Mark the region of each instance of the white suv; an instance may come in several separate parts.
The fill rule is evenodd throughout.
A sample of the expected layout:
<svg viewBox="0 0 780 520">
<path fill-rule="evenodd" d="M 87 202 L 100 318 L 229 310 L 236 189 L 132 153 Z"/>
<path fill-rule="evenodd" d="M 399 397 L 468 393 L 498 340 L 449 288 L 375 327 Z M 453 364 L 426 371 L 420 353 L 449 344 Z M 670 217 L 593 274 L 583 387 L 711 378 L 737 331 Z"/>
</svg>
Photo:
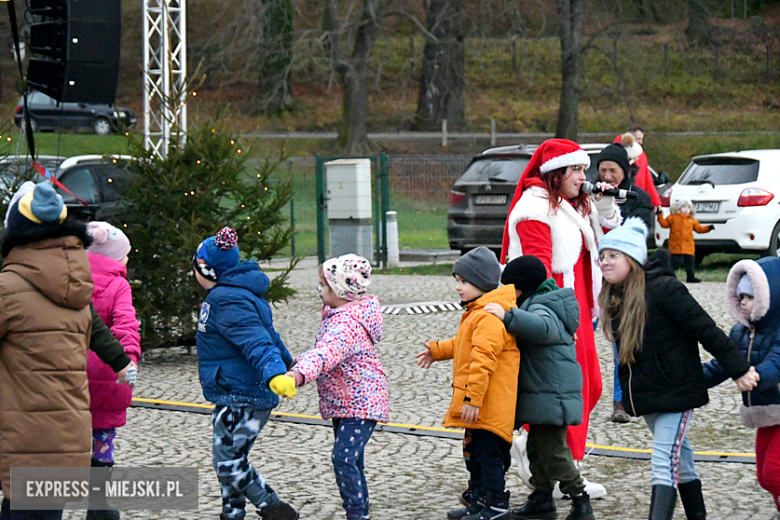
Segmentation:
<svg viewBox="0 0 780 520">
<path fill-rule="evenodd" d="M 706 254 L 716 252 L 746 252 L 780 256 L 780 150 L 751 150 L 694 157 L 678 181 L 674 184 L 668 197 L 670 205 L 674 206 L 682 200 L 690 200 L 694 206 L 696 219 L 703 224 L 714 224 L 715 230 L 705 234 L 694 233 L 697 260 L 701 260 Z M 656 226 L 656 242 L 659 247 L 667 242 L 669 233 L 667 229 Z"/>
</svg>

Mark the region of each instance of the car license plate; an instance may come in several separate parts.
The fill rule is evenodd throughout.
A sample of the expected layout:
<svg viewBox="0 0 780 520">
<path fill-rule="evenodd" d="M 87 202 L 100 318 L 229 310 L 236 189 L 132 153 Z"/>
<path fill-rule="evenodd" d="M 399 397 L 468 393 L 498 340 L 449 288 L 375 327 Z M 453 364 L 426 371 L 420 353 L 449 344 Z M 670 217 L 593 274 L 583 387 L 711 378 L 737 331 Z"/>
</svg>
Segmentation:
<svg viewBox="0 0 780 520">
<path fill-rule="evenodd" d="M 701 213 L 717 213 L 719 210 L 719 202 L 695 202 L 695 208 L 696 212 Z"/>
<path fill-rule="evenodd" d="M 507 200 L 507 195 L 477 195 L 474 200 L 474 203 L 478 205 L 502 205 L 506 204 Z"/>
</svg>

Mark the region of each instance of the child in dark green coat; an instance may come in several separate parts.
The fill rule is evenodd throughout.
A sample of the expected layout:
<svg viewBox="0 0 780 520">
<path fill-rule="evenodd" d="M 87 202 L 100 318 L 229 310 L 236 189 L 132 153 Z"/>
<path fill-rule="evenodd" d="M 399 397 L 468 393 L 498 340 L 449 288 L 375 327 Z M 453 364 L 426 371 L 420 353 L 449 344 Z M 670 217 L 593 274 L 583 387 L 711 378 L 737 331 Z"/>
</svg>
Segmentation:
<svg viewBox="0 0 780 520">
<path fill-rule="evenodd" d="M 552 494 L 556 481 L 560 482 L 560 491 L 572 497 L 572 508 L 565 520 L 594 520 L 589 496 L 585 491 L 585 485 L 566 442 L 567 426 L 580 424 L 583 416 L 582 383 L 582 371 L 577 361 L 574 336 L 579 325 L 579 306 L 572 288 L 560 289 L 553 278 L 547 278 L 545 267 L 539 259 L 529 254 L 516 258 L 505 267 L 501 280 L 504 285 L 514 284 L 518 306 L 505 312 L 500 306 L 487 305 L 484 309 L 502 319 L 507 330 L 515 336 L 521 355 L 515 423 L 515 429 L 529 424 L 527 448 L 532 477 L 531 482 L 535 489 L 524 506 L 511 512 L 513 519 L 551 519 L 556 517 L 556 507 Z"/>
</svg>

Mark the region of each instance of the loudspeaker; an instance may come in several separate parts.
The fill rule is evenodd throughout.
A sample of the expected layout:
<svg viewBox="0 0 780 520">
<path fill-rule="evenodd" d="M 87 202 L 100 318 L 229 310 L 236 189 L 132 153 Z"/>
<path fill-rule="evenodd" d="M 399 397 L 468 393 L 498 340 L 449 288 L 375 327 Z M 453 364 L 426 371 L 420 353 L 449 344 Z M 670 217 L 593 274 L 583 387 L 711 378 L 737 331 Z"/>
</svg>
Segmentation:
<svg viewBox="0 0 780 520">
<path fill-rule="evenodd" d="M 121 35 L 121 0 L 30 0 L 28 11 L 43 20 L 30 25 L 30 50 L 44 58 L 31 58 L 28 69 L 27 84 L 61 102 L 103 103 L 110 104 L 114 103 L 119 64 Z"/>
</svg>

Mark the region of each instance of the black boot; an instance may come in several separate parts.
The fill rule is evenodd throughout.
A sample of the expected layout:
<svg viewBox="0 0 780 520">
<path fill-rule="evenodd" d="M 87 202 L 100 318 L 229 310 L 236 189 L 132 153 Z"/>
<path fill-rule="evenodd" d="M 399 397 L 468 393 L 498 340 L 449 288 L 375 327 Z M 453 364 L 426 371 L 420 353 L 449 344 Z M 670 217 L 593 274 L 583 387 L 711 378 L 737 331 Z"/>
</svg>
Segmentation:
<svg viewBox="0 0 780 520">
<path fill-rule="evenodd" d="M 86 520 L 120 520 L 120 514 L 118 510 L 110 510 L 106 500 L 105 489 L 105 479 L 95 477 L 95 483 L 90 482 L 90 496 L 89 505 L 90 509 L 87 511 Z M 112 468 L 115 463 L 106 463 L 92 459 L 91 463 L 91 467 L 96 468 Z M 100 488 L 99 491 L 95 491 L 94 488 Z"/>
<path fill-rule="evenodd" d="M 661 485 L 652 485 L 652 493 L 649 520 L 672 520 L 677 498 L 677 489 L 671 486 Z"/>
<path fill-rule="evenodd" d="M 462 492 L 458 499 L 463 506 L 467 507 L 471 504 L 472 500 L 472 496 L 474 489 L 473 483 L 469 479 L 467 489 Z"/>
<path fill-rule="evenodd" d="M 557 518 L 556 505 L 552 495 L 552 491 L 546 492 L 536 490 L 528 498 L 526 502 L 522 507 L 512 510 L 511 513 L 513 520 L 528 520 L 532 519 L 547 520 Z"/>
<path fill-rule="evenodd" d="M 447 513 L 447 520 L 460 520 L 467 516 L 479 513 L 485 507 L 484 500 L 480 500 L 479 488 L 473 489 L 471 487 L 461 494 L 462 502 L 466 501 L 466 507 L 454 510 Z"/>
<path fill-rule="evenodd" d="M 595 520 L 590 502 L 590 497 L 585 491 L 572 497 L 572 504 L 570 512 L 566 519 L 567 520 Z"/>
<path fill-rule="evenodd" d="M 288 504 L 280 500 L 278 503 L 271 506 L 264 507 L 258 511 L 259 516 L 264 520 L 298 520 L 299 514 Z"/>
<path fill-rule="evenodd" d="M 488 492 L 485 493 L 485 506 L 480 512 L 463 517 L 462 520 L 510 520 L 511 516 L 509 509 L 509 492 L 505 491 L 501 493 Z"/>
<path fill-rule="evenodd" d="M 678 489 L 679 495 L 685 511 L 687 520 L 706 520 L 706 510 L 702 492 L 701 481 L 697 479 L 689 482 L 679 484 Z"/>
</svg>

